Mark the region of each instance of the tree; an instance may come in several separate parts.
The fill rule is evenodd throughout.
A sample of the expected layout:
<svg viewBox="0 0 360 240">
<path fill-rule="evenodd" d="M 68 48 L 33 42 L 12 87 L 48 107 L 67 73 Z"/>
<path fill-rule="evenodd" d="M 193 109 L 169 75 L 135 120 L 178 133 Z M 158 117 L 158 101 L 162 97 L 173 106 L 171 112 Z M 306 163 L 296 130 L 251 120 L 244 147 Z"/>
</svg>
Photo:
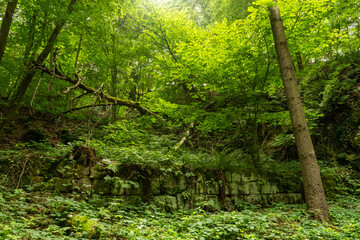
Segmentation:
<svg viewBox="0 0 360 240">
<path fill-rule="evenodd" d="M 21 82 L 17 90 L 13 96 L 7 110 L 7 113 L 4 120 L 2 122 L 0 128 L 0 135 L 1 137 L 4 131 L 4 128 L 8 126 L 12 120 L 15 114 L 19 104 L 29 85 L 33 79 L 36 73 L 36 69 L 34 69 L 32 65 L 30 65 L 27 72 Z M 56 24 L 54 29 L 46 44 L 44 48 L 35 61 L 34 64 L 38 65 L 42 64 L 49 55 L 54 45 L 57 38 L 60 33 L 66 22 L 64 19 L 60 23 Z M 69 4 L 67 9 L 70 15 L 73 10 L 77 0 L 71 0 Z"/>
<path fill-rule="evenodd" d="M 14 12 L 15 12 L 18 1 L 19 0 L 9 0 L 6 10 L 4 18 L 3 17 L 0 31 L 0 65 L 4 53 L 10 29 L 11 24 L 13 17 Z"/>
<path fill-rule="evenodd" d="M 275 6 L 269 6 L 271 25 L 282 78 L 284 86 L 287 103 L 290 113 L 293 128 L 301 166 L 305 197 L 308 209 L 314 212 L 315 218 L 321 221 L 329 221 L 330 219 L 326 198 L 320 174 L 320 169 L 318 165 L 317 160 L 306 120 L 300 95 L 297 84 L 294 66 L 292 62 L 282 21 L 279 8 L 276 0 L 274 0 Z"/>
</svg>

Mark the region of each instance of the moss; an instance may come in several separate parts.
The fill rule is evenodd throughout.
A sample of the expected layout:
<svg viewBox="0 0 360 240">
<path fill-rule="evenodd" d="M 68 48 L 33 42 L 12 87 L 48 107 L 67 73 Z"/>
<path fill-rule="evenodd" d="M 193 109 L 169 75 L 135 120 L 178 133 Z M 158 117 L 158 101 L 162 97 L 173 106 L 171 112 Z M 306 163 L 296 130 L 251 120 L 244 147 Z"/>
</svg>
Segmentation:
<svg viewBox="0 0 360 240">
<path fill-rule="evenodd" d="M 46 183 L 45 187 L 47 190 L 51 190 L 56 192 L 60 192 L 67 193 L 72 192 L 74 186 L 73 184 L 73 180 L 71 179 L 62 179 L 58 177 L 53 177 Z"/>
<path fill-rule="evenodd" d="M 165 211 L 172 212 L 177 210 L 178 208 L 177 201 L 176 197 L 172 196 L 165 195 L 163 196 L 157 196 L 153 198 L 153 203 L 158 207 L 165 210 Z"/>
<path fill-rule="evenodd" d="M 97 226 L 99 225 L 99 223 L 93 219 L 89 219 L 88 217 L 84 215 L 77 214 L 73 216 L 68 220 L 68 224 L 74 229 L 76 235 L 80 235 L 82 236 L 86 235 L 87 238 L 90 239 L 94 238 L 99 234 Z"/>
</svg>

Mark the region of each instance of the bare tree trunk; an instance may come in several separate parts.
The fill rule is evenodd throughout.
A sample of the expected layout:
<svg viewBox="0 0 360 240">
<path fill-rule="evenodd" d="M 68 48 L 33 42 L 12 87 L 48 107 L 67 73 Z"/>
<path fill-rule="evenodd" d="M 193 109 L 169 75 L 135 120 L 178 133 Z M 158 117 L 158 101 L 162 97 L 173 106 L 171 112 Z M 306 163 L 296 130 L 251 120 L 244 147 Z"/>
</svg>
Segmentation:
<svg viewBox="0 0 360 240">
<path fill-rule="evenodd" d="M 15 10 L 18 3 L 18 0 L 9 0 L 6 10 L 4 18 L 3 17 L 0 31 L 0 65 L 6 46 L 8 37 L 10 29 L 10 28 Z"/>
<path fill-rule="evenodd" d="M 307 124 L 299 91 L 298 89 L 295 71 L 290 55 L 282 21 L 278 5 L 269 8 L 271 25 L 277 54 L 288 106 L 294 131 L 295 138 L 300 160 L 306 202 L 308 210 L 314 212 L 315 218 L 321 221 L 329 221 L 330 219 L 326 198 L 320 174 L 320 169 L 318 164 Z"/>
<path fill-rule="evenodd" d="M 23 97 L 29 85 L 34 77 L 36 73 L 36 68 L 35 70 L 32 66 L 28 66 L 30 67 L 27 73 L 21 82 L 17 90 L 14 94 L 8 107 L 7 112 L 4 119 L 1 124 L 0 129 L 0 137 L 3 135 L 5 127 L 7 127 L 10 123 L 14 117 L 19 104 Z M 36 65 L 40 65 L 43 63 L 50 53 L 60 32 L 65 24 L 65 19 L 64 21 L 56 25 L 54 30 L 42 52 L 40 54 L 36 60 L 34 64 Z M 75 4 L 77 0 L 71 0 L 71 1 L 68 7 L 68 12 L 71 13 Z"/>
</svg>

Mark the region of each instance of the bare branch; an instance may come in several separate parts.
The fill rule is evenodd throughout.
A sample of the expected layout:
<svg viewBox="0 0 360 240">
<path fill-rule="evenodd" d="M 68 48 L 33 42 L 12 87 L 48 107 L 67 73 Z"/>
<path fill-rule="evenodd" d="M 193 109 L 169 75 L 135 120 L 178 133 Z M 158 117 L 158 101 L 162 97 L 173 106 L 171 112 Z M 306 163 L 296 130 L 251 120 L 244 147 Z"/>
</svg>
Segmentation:
<svg viewBox="0 0 360 240">
<path fill-rule="evenodd" d="M 121 99 L 110 95 L 102 91 L 98 92 L 101 88 L 97 90 L 84 84 L 76 79 L 72 78 L 61 73 L 57 70 L 54 72 L 50 69 L 43 65 L 39 65 L 35 64 L 33 66 L 34 69 L 39 69 L 48 74 L 54 77 L 68 82 L 72 84 L 76 85 L 81 89 L 85 90 L 86 92 L 91 93 L 103 99 L 111 102 L 116 105 L 125 106 L 136 109 L 143 115 L 147 114 L 157 116 L 149 110 L 141 106 L 137 103 L 133 101 Z"/>
<path fill-rule="evenodd" d="M 96 104 L 88 105 L 76 108 L 72 108 L 68 110 L 61 113 L 43 125 L 46 125 L 52 122 L 68 113 L 70 113 L 76 111 L 77 111 L 88 108 L 92 108 L 105 106 L 106 107 L 110 105 L 105 103 L 103 104 Z"/>
<path fill-rule="evenodd" d="M 77 83 L 73 86 L 67 88 L 64 92 L 64 94 L 66 94 L 71 90 L 77 88 L 81 82 L 81 79 L 76 73 L 75 76 L 77 79 Z"/>
</svg>

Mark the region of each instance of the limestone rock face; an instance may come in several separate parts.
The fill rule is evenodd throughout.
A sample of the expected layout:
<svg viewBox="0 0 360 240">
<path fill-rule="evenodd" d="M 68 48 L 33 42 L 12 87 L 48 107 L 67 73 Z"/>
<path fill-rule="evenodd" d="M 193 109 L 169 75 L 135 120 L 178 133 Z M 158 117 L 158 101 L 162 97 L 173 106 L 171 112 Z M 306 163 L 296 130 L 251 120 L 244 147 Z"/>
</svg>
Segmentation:
<svg viewBox="0 0 360 240">
<path fill-rule="evenodd" d="M 153 204 L 168 211 L 174 211 L 180 209 L 188 209 L 200 207 L 208 211 L 214 211 L 222 209 L 230 211 L 243 208 L 245 202 L 256 204 L 269 204 L 274 202 L 299 203 L 304 201 L 301 192 L 285 192 L 279 183 L 270 181 L 262 176 L 247 172 L 231 171 L 225 171 L 217 169 L 205 169 L 161 170 L 157 168 L 137 165 L 129 165 L 119 166 L 117 172 L 112 172 L 101 162 L 95 162 L 90 150 L 79 152 L 76 160 L 67 160 L 59 164 L 50 179 L 43 176 L 33 176 L 31 182 L 37 187 L 33 188 L 40 191 L 45 189 L 62 193 L 69 193 L 76 192 L 82 194 L 97 194 L 103 197 L 120 201 L 124 204 L 138 204 L 142 202 Z M 220 171 L 224 172 L 222 177 L 218 176 Z"/>
<path fill-rule="evenodd" d="M 87 177 L 82 177 L 84 178 L 81 178 L 76 182 L 77 190 L 81 192 L 86 192 L 87 190 L 92 188 L 92 184 L 91 180 Z"/>
<path fill-rule="evenodd" d="M 165 195 L 161 196 L 158 196 L 154 197 L 153 201 L 156 206 L 170 212 L 172 211 L 176 211 L 178 208 L 177 200 L 175 196 L 172 196 Z"/>
</svg>

